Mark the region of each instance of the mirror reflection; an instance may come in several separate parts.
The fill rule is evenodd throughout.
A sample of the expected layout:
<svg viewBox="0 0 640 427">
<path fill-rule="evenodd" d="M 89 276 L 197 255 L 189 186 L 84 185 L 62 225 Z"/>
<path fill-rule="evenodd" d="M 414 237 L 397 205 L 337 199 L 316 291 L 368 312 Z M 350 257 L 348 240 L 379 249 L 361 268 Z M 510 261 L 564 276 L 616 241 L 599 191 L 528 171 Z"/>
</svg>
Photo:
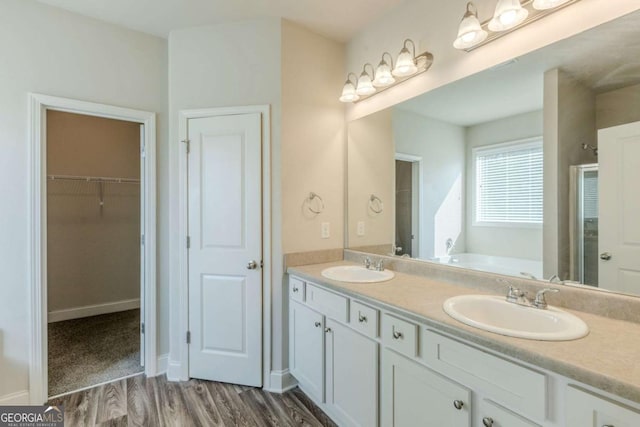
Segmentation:
<svg viewBox="0 0 640 427">
<path fill-rule="evenodd" d="M 561 283 L 583 284 L 628 293 L 640 293 L 640 197 L 635 183 L 640 182 L 640 12 L 635 13 L 374 114 L 350 122 L 348 150 L 348 247 L 374 253 L 408 257 L 460 267 Z"/>
</svg>

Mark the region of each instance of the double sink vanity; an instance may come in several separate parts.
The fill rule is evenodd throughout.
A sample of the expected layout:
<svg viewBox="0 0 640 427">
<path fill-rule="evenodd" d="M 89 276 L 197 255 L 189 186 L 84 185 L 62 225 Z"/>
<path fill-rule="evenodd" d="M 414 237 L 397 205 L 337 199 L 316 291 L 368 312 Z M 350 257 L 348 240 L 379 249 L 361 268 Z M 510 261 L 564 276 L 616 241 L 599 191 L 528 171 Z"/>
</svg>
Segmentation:
<svg viewBox="0 0 640 427">
<path fill-rule="evenodd" d="M 492 427 L 548 426 L 623 427 L 640 426 L 640 370 L 635 364 L 640 358 L 640 325 L 595 314 L 546 306 L 545 289 L 541 289 L 534 300 L 504 282 L 497 282 L 494 291 L 432 279 L 434 275 L 406 274 L 370 264 L 368 268 L 349 260 L 330 263 L 289 267 L 290 370 L 300 386 L 339 426 L 481 426 Z"/>
</svg>

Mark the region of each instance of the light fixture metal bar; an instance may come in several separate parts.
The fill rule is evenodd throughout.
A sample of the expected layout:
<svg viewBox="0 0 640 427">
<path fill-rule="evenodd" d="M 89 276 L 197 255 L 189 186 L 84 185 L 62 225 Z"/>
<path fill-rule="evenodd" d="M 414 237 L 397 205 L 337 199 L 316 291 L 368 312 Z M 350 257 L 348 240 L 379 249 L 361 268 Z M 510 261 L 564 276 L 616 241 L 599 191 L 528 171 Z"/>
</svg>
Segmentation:
<svg viewBox="0 0 640 427">
<path fill-rule="evenodd" d="M 578 2 L 582 0 L 571 0 L 554 8 L 545 10 L 539 10 L 532 8 L 533 0 L 521 0 L 521 5 L 529 11 L 528 17 L 520 24 L 508 30 L 498 32 L 494 32 L 488 29 L 488 25 L 491 20 L 491 17 L 481 23 L 481 27 L 490 35 L 482 42 L 463 50 L 467 52 L 470 52 L 476 49 L 528 25 L 562 9 Z"/>
<path fill-rule="evenodd" d="M 430 52 L 424 52 L 414 57 L 418 68 L 417 72 L 409 76 L 403 77 L 395 77 L 396 81 L 389 86 L 381 87 L 376 87 L 376 92 L 370 95 L 362 96 L 357 100 L 353 103 L 358 103 L 369 98 L 396 86 L 403 82 L 423 73 L 429 70 L 433 63 L 434 57 Z"/>
</svg>

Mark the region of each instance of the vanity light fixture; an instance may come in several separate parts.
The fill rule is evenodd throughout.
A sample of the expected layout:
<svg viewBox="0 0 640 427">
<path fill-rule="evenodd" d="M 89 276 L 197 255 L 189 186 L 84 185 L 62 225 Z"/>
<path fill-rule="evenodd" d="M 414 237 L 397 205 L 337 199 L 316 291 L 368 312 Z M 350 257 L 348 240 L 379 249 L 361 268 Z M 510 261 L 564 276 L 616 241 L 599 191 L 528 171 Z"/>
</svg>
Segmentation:
<svg viewBox="0 0 640 427">
<path fill-rule="evenodd" d="M 453 44 L 456 49 L 464 50 L 468 52 L 478 47 L 488 43 L 530 23 L 540 19 L 580 0 L 497 0 L 493 16 L 490 20 L 480 23 L 475 5 L 471 2 L 467 3 L 467 9 L 459 25 L 458 34 Z"/>
<path fill-rule="evenodd" d="M 356 94 L 360 96 L 368 96 L 373 94 L 377 91 L 372 82 L 372 76 L 374 73 L 373 67 L 370 63 L 366 63 L 363 67 L 362 74 L 361 72 L 360 76 L 357 81 Z M 369 74 L 366 69 L 368 65 L 373 73 Z"/>
<path fill-rule="evenodd" d="M 357 76 L 353 73 L 349 73 L 343 87 L 342 93 L 339 99 L 342 102 L 353 102 L 357 101 L 360 97 L 356 94 L 356 87 L 358 80 Z M 351 75 L 355 80 L 355 84 L 351 79 Z"/>
<path fill-rule="evenodd" d="M 431 66 L 433 62 L 433 56 L 430 52 L 425 52 L 418 55 L 415 54 L 415 43 L 410 39 L 406 39 L 403 44 L 403 47 L 394 63 L 392 56 L 387 52 L 383 53 L 381 61 L 375 71 L 373 67 L 369 62 L 365 64 L 359 78 L 354 73 L 349 73 L 341 94 L 339 100 L 346 103 L 359 101 L 396 85 L 404 81 L 428 70 Z M 370 73 L 367 68 L 370 68 Z"/>
<path fill-rule="evenodd" d="M 467 10 L 460 23 L 457 37 L 454 43 L 454 47 L 458 49 L 464 49 L 475 45 L 482 42 L 487 38 L 488 34 L 481 26 L 478 16 L 477 9 L 472 2 L 467 2 Z"/>
</svg>

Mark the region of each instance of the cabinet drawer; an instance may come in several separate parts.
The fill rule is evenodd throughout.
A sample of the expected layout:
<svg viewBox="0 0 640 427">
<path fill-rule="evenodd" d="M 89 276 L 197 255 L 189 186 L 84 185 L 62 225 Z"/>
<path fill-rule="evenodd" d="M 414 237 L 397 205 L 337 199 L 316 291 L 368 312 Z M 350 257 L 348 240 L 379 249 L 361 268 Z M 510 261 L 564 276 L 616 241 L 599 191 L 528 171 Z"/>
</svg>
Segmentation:
<svg viewBox="0 0 640 427">
<path fill-rule="evenodd" d="M 378 336 L 378 327 L 379 311 L 356 301 L 352 300 L 351 302 L 350 315 L 350 324 L 353 328 L 370 337 L 375 338 Z"/>
<path fill-rule="evenodd" d="M 539 421 L 546 419 L 547 406 L 546 401 L 547 377 L 543 374 L 538 372 L 484 352 L 438 334 L 432 331 L 426 330 L 424 334 L 423 345 L 423 356 L 426 363 L 434 369 L 451 378 L 474 389 L 481 390 L 494 401 L 511 410 L 526 417 Z"/>
<path fill-rule="evenodd" d="M 305 282 L 293 276 L 289 276 L 289 294 L 291 299 L 301 302 L 304 302 L 305 298 L 304 299 L 305 289 Z"/>
<path fill-rule="evenodd" d="M 348 298 L 320 288 L 307 282 L 305 295 L 306 303 L 311 307 L 331 318 L 346 323 L 348 320 Z"/>
<path fill-rule="evenodd" d="M 567 389 L 566 402 L 566 426 L 597 427 L 608 425 L 618 427 L 635 427 L 640 426 L 640 413 L 630 408 L 619 403 L 577 388 L 570 386 Z"/>
<path fill-rule="evenodd" d="M 519 416 L 489 400 L 483 400 L 480 404 L 480 417 L 481 423 L 480 425 L 492 427 L 540 427 L 539 424 L 534 423 Z"/>
<path fill-rule="evenodd" d="M 417 325 L 395 317 L 385 313 L 383 317 L 382 338 L 384 345 L 410 357 L 417 357 Z"/>
</svg>

